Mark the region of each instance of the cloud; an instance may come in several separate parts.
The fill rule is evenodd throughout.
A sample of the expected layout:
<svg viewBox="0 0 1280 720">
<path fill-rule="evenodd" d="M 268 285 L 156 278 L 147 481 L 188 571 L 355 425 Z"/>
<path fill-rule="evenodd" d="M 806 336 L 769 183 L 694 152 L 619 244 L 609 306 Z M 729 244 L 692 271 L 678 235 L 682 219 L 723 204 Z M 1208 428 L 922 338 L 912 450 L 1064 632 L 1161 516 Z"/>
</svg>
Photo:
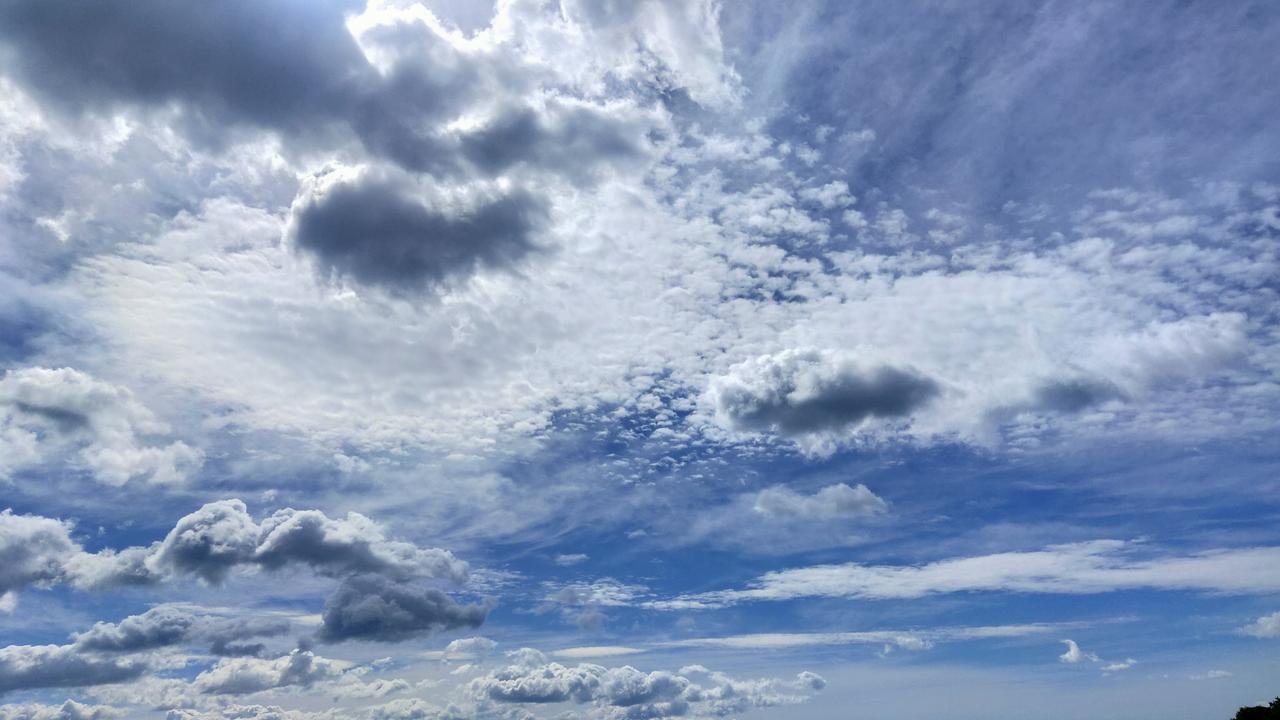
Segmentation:
<svg viewBox="0 0 1280 720">
<path fill-rule="evenodd" d="M 537 249 L 532 237 L 548 218 L 544 201 L 525 191 L 475 188 L 448 194 L 415 185 L 407 179 L 363 173 L 333 172 L 315 180 L 293 205 L 287 237 L 295 248 L 313 256 L 325 272 L 402 293 L 427 290 L 468 277 L 481 269 L 508 270 Z"/>
<path fill-rule="evenodd" d="M 776 571 L 760 577 L 746 589 L 715 591 L 647 603 L 653 607 L 671 609 L 717 607 L 740 602 L 816 597 L 835 597 L 874 599 L 917 598 L 936 594 L 966 592 L 994 592 L 1088 594 L 1130 589 L 1191 590 L 1220 593 L 1269 593 L 1280 589 L 1280 548 L 1265 547 L 1211 550 L 1188 555 L 1137 557 L 1138 544 L 1109 540 L 1050 546 L 1042 550 L 946 559 L 918 566 L 824 565 Z"/>
<path fill-rule="evenodd" d="M 1067 650 L 1059 656 L 1060 662 L 1071 664 L 1077 664 L 1084 661 L 1095 662 L 1099 661 L 1098 656 L 1092 653 L 1083 652 L 1075 641 L 1069 639 L 1065 639 L 1061 641 L 1067 646 Z"/>
<path fill-rule="evenodd" d="M 75 449 L 73 465 L 83 466 L 100 483 L 120 486 L 135 478 L 161 484 L 180 482 L 200 468 L 204 454 L 180 441 L 165 445 L 148 445 L 139 437 L 168 433 L 168 429 L 125 388 L 103 382 L 74 369 L 33 367 L 8 371 L 0 381 L 0 475 L 40 463 L 64 448 Z"/>
<path fill-rule="evenodd" d="M 279 636 L 289 631 L 291 625 L 286 620 L 267 618 L 221 618 L 196 614 L 178 607 L 164 605 L 147 610 L 143 614 L 129 616 L 117 623 L 97 622 L 91 629 L 73 636 L 73 646 L 82 651 L 104 653 L 133 653 L 165 647 L 189 644 L 197 641 L 210 643 L 212 653 L 220 655 L 245 654 L 257 654 L 263 649 L 263 645 L 246 645 L 239 642 L 250 638 Z"/>
<path fill-rule="evenodd" d="M 463 628 L 476 628 L 482 624 L 488 612 L 485 606 L 461 605 L 439 590 L 400 583 L 378 576 L 357 576 L 345 580 L 326 602 L 323 624 L 318 637 L 325 642 L 339 642 L 358 639 L 397 642 L 428 634 Z"/>
<path fill-rule="evenodd" d="M 853 517 L 883 513 L 887 508 L 887 503 L 862 484 L 852 487 L 844 483 L 825 486 L 811 495 L 806 496 L 780 485 L 770 487 L 758 492 L 753 509 L 757 514 L 772 518 L 795 519 L 827 519 L 841 517 Z"/>
<path fill-rule="evenodd" d="M 76 687 L 127 682 L 138 678 L 148 669 L 146 664 L 132 659 L 99 658 L 83 655 L 74 646 L 41 645 L 11 645 L 0 649 L 0 694 L 14 691 L 47 688 Z"/>
<path fill-rule="evenodd" d="M 1100 669 L 1104 672 L 1116 672 L 1126 670 L 1131 668 L 1138 663 L 1134 658 L 1127 658 L 1122 661 L 1112 662 L 1105 665 Z"/>
<path fill-rule="evenodd" d="M 68 557 L 79 550 L 79 546 L 70 539 L 68 526 L 57 520 L 36 516 L 14 514 L 7 508 L 0 515 L 0 597 L 13 597 L 12 593 L 30 586 L 51 584 L 63 578 L 63 564 Z"/>
<path fill-rule="evenodd" d="M 1280 638 L 1280 612 L 1270 614 L 1259 617 L 1254 622 L 1237 629 L 1238 633 L 1260 638 Z"/>
<path fill-rule="evenodd" d="M 739 680 L 698 666 L 681 670 L 705 677 L 697 682 L 683 675 L 664 671 L 644 672 L 629 666 L 610 668 L 592 664 L 580 664 L 572 667 L 549 661 L 541 652 L 526 648 L 509 654 L 514 661 L 511 665 L 470 681 L 469 689 L 476 697 L 500 703 L 525 704 L 563 703 L 592 704 L 601 717 L 618 718 L 630 717 L 661 718 L 689 715 L 718 717 L 742 713 L 750 709 L 804 702 L 809 694 L 825 686 L 825 681 L 814 673 L 803 672 L 792 681 L 775 680 Z"/>
<path fill-rule="evenodd" d="M 53 519 L 0 512 L 0 557 L 9 560 L 0 572 L 0 597 L 9 597 L 25 587 L 68 583 L 85 590 L 134 585 L 153 585 L 174 576 L 193 576 L 209 584 L 220 584 L 237 567 L 270 571 L 305 565 L 320 575 L 339 578 L 359 574 L 379 574 L 393 578 L 442 578 L 461 583 L 467 579 L 468 565 L 444 549 L 419 547 L 411 543 L 388 539 L 379 525 L 354 511 L 341 518 L 331 518 L 318 511 L 283 508 L 257 524 L 239 498 L 211 502 L 178 520 L 165 538 L 149 547 L 134 547 L 88 553 L 70 537 L 70 525 Z"/>
<path fill-rule="evenodd" d="M 564 567 L 569 567 L 589 560 L 589 556 L 582 553 L 573 553 L 571 554 L 559 554 L 554 557 L 555 564 Z"/>
<path fill-rule="evenodd" d="M 443 651 L 443 657 L 447 659 L 454 658 L 470 658 L 481 657 L 492 653 L 497 646 L 496 642 L 488 638 L 476 636 L 478 637 L 461 638 L 450 641 Z"/>
<path fill-rule="evenodd" d="M 1202 673 L 1189 675 L 1187 679 L 1196 680 L 1203 680 L 1218 679 L 1233 676 L 1233 673 L 1223 670 L 1215 669 Z"/>
<path fill-rule="evenodd" d="M 61 705 L 18 704 L 0 705 L 0 720 L 110 720 L 126 717 L 127 713 L 121 709 L 102 705 L 87 705 L 68 699 Z"/>
<path fill-rule="evenodd" d="M 330 518 L 319 511 L 282 509 L 256 524 L 242 501 L 235 499 L 212 502 L 179 520 L 148 560 L 148 566 L 159 570 L 194 575 L 210 583 L 221 582 L 235 566 L 255 566 L 270 570 L 296 565 L 308 565 L 320 574 L 338 577 L 362 573 L 381 573 L 397 577 L 445 577 L 459 581 L 466 579 L 466 565 L 446 550 L 418 547 L 410 543 L 387 539 L 379 525 L 357 513 L 348 513 L 345 518 Z"/>
<path fill-rule="evenodd" d="M 341 677 L 349 667 L 349 663 L 320 657 L 309 651 L 295 650 L 288 655 L 272 659 L 246 658 L 221 659 L 214 667 L 199 674 L 192 683 L 202 694 L 223 695 L 243 695 L 283 687 L 309 687 L 319 682 L 331 681 Z"/>
<path fill-rule="evenodd" d="M 735 365 L 727 374 L 711 379 L 707 395 L 717 421 L 725 427 L 734 431 L 774 432 L 789 438 L 814 433 L 846 431 L 872 419 L 905 418 L 940 393 L 940 385 L 912 368 L 866 363 L 839 353 L 815 350 L 787 350 Z"/>
</svg>

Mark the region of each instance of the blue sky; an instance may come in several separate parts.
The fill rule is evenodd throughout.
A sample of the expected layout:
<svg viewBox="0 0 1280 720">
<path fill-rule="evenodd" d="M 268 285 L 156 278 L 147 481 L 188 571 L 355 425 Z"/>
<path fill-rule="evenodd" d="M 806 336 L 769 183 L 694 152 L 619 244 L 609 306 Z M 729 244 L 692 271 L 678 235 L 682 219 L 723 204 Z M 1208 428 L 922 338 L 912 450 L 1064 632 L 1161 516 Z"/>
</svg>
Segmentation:
<svg viewBox="0 0 1280 720">
<path fill-rule="evenodd" d="M 923 717 L 1220 718 L 1280 694 L 1280 351 L 1280 249 L 1279 10 L 1270 3 L 803 3 L 276 0 L 209 4 L 1 0 L 0 13 L 0 501 L 0 720 L 99 718 L 358 720 Z"/>
</svg>

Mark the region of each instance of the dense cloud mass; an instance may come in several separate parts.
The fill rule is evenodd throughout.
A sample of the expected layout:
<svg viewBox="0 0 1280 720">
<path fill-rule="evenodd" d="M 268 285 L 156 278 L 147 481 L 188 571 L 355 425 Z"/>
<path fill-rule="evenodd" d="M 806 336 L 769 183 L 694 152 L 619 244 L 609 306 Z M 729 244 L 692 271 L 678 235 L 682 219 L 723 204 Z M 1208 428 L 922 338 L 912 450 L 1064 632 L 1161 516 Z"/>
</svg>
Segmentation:
<svg viewBox="0 0 1280 720">
<path fill-rule="evenodd" d="M 727 375 L 713 379 L 707 395 L 718 420 L 730 429 L 756 432 L 771 431 L 790 436 L 829 431 L 842 431 L 871 419 L 905 418 L 939 394 L 940 386 L 936 381 L 911 368 L 886 365 L 867 365 L 847 356 L 814 350 L 787 350 L 775 355 L 762 357 L 734 366 Z"/>
<path fill-rule="evenodd" d="M 214 654 L 222 655 L 241 654 L 257 654 L 264 647 L 260 644 L 247 645 L 240 642 L 251 638 L 279 636 L 289 631 L 291 625 L 285 620 L 265 618 L 219 618 L 199 614 L 174 606 L 159 606 L 138 615 L 129 616 L 118 623 L 97 622 L 87 631 L 73 635 L 73 644 L 78 650 L 102 653 L 132 653 L 200 641 L 209 643 Z"/>
<path fill-rule="evenodd" d="M 42 645 L 37 646 L 11 645 L 0 649 L 0 694 L 21 690 L 45 688 L 62 688 L 126 682 L 140 677 L 148 668 L 144 663 L 131 659 L 97 658 L 80 653 L 72 646 Z"/>
<path fill-rule="evenodd" d="M 441 197 L 423 200 L 411 194 L 412 188 L 393 180 L 358 176 L 349 179 L 321 180 L 313 193 L 295 203 L 290 229 L 290 240 L 301 250 L 312 253 L 327 271 L 365 283 L 404 292 L 433 287 L 456 277 L 467 277 L 480 268 L 509 269 L 536 248 L 532 236 L 545 219 L 544 201 L 525 191 L 511 191 L 501 194 L 479 190 L 460 197 Z"/>
<path fill-rule="evenodd" d="M 1128 3 L 992 0 L 981 3 L 671 0 L 0 0 L 0 701 L 0 720 L 641 720 L 734 717 L 1025 717 L 1028 697 L 1063 714 L 1215 718 L 1275 688 L 1263 657 L 1280 633 L 1280 454 L 1280 141 L 1277 137 L 1280 5 L 1269 1 Z"/>
<path fill-rule="evenodd" d="M 441 578 L 456 582 L 466 581 L 467 565 L 445 549 L 419 547 L 407 542 L 388 539 L 380 526 L 356 512 L 341 518 L 330 518 L 319 511 L 278 510 L 260 524 L 254 521 L 242 500 L 214 501 L 180 519 L 165 537 L 151 546 L 87 553 L 70 536 L 70 525 L 48 518 L 0 512 L 0 556 L 9 559 L 0 590 L 11 605 L 16 591 L 29 586 L 46 586 L 65 582 L 86 590 L 136 585 L 152 585 L 175 576 L 193 576 L 209 584 L 220 584 L 237 568 L 277 570 L 304 565 L 325 576 L 342 577 L 364 573 L 396 578 Z"/>
<path fill-rule="evenodd" d="M 400 641 L 425 634 L 457 629 L 480 627 L 488 613 L 485 607 L 461 605 L 439 590 L 400 583 L 378 576 L 357 576 L 346 580 L 327 600 L 319 638 L 331 642 L 358 639 L 386 641 Z"/>
<path fill-rule="evenodd" d="M 803 672 L 791 683 L 772 680 L 742 681 L 698 667 L 683 668 L 680 674 L 661 671 L 647 673 L 628 666 L 610 668 L 593 664 L 582 664 L 572 667 L 553 662 L 537 651 L 526 648 L 511 654 L 515 662 L 503 669 L 473 680 L 469 688 L 477 695 L 503 703 L 560 703 L 593 704 L 602 718 L 657 718 L 695 716 L 724 717 L 759 708 L 801 702 L 805 693 L 822 689 L 826 682 L 813 673 Z M 696 683 L 685 674 L 706 676 Z"/>
<path fill-rule="evenodd" d="M 203 459 L 202 452 L 180 441 L 161 446 L 144 444 L 139 436 L 162 434 L 169 430 L 126 389 L 96 379 L 84 373 L 68 368 L 52 369 L 36 367 L 7 372 L 0 380 L 0 476 L 40 462 L 52 445 L 64 444 L 78 448 L 76 464 L 85 467 L 97 481 L 112 485 L 121 485 L 134 478 L 142 478 L 154 483 L 171 483 L 180 481 L 199 468 Z"/>
</svg>

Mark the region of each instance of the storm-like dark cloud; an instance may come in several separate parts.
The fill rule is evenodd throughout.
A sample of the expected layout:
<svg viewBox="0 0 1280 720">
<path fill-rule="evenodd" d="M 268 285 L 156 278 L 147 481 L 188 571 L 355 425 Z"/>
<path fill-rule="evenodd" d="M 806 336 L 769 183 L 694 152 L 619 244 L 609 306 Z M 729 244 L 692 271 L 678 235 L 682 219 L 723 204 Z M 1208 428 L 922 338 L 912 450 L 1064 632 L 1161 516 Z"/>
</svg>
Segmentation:
<svg viewBox="0 0 1280 720">
<path fill-rule="evenodd" d="M 411 292 L 432 288 L 483 269 L 509 269 L 536 249 L 533 236 L 546 220 L 548 212 L 544 200 L 526 191 L 487 192 L 463 199 L 429 198 L 413 193 L 412 184 L 385 177 L 364 177 L 338 180 L 295 203 L 289 237 L 296 248 L 312 255 L 323 269 L 335 275 L 400 292 Z"/>
<path fill-rule="evenodd" d="M 770 431 L 789 436 L 846 429 L 873 418 L 899 418 L 907 416 L 941 393 L 936 381 L 912 368 L 883 364 L 865 365 L 839 355 L 812 350 L 790 350 L 737 365 L 727 374 L 713 379 L 709 389 L 709 398 L 718 421 L 733 430 L 759 432 Z"/>
<path fill-rule="evenodd" d="M 137 660 L 93 657 L 82 653 L 73 646 L 44 645 L 40 646 L 15 645 L 0 648 L 0 694 L 13 691 L 45 688 L 76 687 L 126 682 L 140 677 L 148 667 Z"/>
<path fill-rule="evenodd" d="M 155 105 L 177 102 L 211 126 L 229 122 L 245 122 L 272 128 L 300 130 L 343 114 L 375 75 L 342 22 L 344 14 L 359 9 L 363 3 L 349 1 L 235 0 L 190 6 L 157 0 L 106 0 L 89 4 L 59 0 L 17 0 L 0 4 L 0 32 L 13 67 L 32 90 L 60 105 L 78 110 L 128 103 Z"/>
<path fill-rule="evenodd" d="M 399 641 L 422 635 L 456 629 L 480 627 L 489 611 L 485 606 L 460 604 L 439 590 L 395 582 L 379 576 L 357 576 L 346 580 L 328 599 L 319 638 L 330 643 L 356 639 L 387 641 Z"/>
</svg>

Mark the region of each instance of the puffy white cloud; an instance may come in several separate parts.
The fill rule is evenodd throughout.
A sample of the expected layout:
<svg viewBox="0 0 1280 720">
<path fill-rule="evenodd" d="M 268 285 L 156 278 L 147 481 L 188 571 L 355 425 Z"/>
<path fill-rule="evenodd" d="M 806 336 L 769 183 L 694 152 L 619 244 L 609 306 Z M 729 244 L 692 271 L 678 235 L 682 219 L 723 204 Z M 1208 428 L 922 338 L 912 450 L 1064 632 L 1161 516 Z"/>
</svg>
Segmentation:
<svg viewBox="0 0 1280 720">
<path fill-rule="evenodd" d="M 744 712 L 750 709 L 803 702 L 809 693 L 821 689 L 825 684 L 821 677 L 809 672 L 801 673 L 794 681 L 770 680 L 740 680 L 699 667 L 686 668 L 681 671 L 704 678 L 696 682 L 685 675 L 664 671 L 644 672 L 628 666 L 610 668 L 586 663 L 570 667 L 549 661 L 541 652 L 526 648 L 509 654 L 514 661 L 511 665 L 470 681 L 469 690 L 478 697 L 500 703 L 523 704 L 572 703 L 593 705 L 602 718 L 658 718 L 683 716 L 688 714 L 718 717 Z"/>
<path fill-rule="evenodd" d="M 276 688 L 296 686 L 309 687 L 318 682 L 330 681 L 339 678 L 350 667 L 349 663 L 316 656 L 312 651 L 296 650 L 288 655 L 272 659 L 246 658 L 232 658 L 220 660 L 215 666 L 199 674 L 192 683 L 201 692 L 207 694 L 248 694 Z"/>
<path fill-rule="evenodd" d="M 71 465 L 86 468 L 97 481 L 118 486 L 136 478 L 156 483 L 181 482 L 202 465 L 203 453 L 178 440 L 167 445 L 145 444 L 144 437 L 168 433 L 168 429 L 126 389 L 97 379 L 71 368 L 56 369 L 33 367 L 8 371 L 0 381 L 0 472 L 5 474 L 42 462 L 61 459 L 60 452 L 73 453 Z"/>
<path fill-rule="evenodd" d="M 127 716 L 126 710 L 102 705 L 88 705 L 68 699 L 61 705 L 18 704 L 0 705 L 0 720 L 110 720 Z"/>
<path fill-rule="evenodd" d="M 838 517 L 854 517 L 885 512 L 888 504 L 862 484 L 852 487 L 844 483 L 838 483 L 821 488 L 811 495 L 803 495 L 784 486 L 772 486 L 757 493 L 753 508 L 756 513 L 769 517 L 804 519 L 826 519 Z"/>
<path fill-rule="evenodd" d="M 1082 651 L 1075 641 L 1069 639 L 1065 639 L 1061 641 L 1066 645 L 1067 649 L 1064 653 L 1059 656 L 1060 662 L 1071 664 L 1077 664 L 1084 661 L 1095 662 L 1099 661 L 1098 655 Z"/>
<path fill-rule="evenodd" d="M 1237 632 L 1259 638 L 1275 638 L 1280 637 L 1280 611 L 1259 617 L 1253 622 L 1238 629 Z"/>
</svg>

